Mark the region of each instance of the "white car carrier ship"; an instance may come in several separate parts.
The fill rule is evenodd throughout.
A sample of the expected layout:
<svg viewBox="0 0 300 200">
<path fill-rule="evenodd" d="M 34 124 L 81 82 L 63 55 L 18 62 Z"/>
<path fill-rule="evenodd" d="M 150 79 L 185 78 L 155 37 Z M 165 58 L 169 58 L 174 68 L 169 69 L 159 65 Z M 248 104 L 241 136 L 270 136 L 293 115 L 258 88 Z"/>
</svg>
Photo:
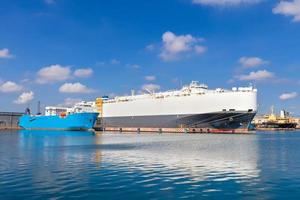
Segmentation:
<svg viewBox="0 0 300 200">
<path fill-rule="evenodd" d="M 248 130 L 249 125 L 257 111 L 257 89 L 250 87 L 235 87 L 230 90 L 219 88 L 211 91 L 206 85 L 193 81 L 190 85 L 186 86 L 179 90 L 160 92 L 150 92 L 146 94 L 116 97 L 111 99 L 105 98 L 97 98 L 96 102 L 101 120 L 101 126 L 104 130 L 133 131 L 145 131 L 190 132 L 233 132 L 237 130 Z"/>
</svg>

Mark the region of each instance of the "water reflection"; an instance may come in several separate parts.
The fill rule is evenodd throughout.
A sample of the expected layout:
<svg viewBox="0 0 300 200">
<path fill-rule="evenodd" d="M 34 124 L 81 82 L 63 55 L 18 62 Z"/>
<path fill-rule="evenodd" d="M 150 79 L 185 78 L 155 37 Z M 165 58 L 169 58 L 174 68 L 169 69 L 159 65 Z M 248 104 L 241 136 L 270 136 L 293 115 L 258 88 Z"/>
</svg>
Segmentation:
<svg viewBox="0 0 300 200">
<path fill-rule="evenodd" d="M 134 147 L 129 150 L 105 152 L 106 160 L 117 165 L 128 164 L 128 170 L 137 170 L 150 171 L 160 168 L 164 168 L 167 174 L 171 170 L 179 171 L 195 181 L 199 181 L 212 178 L 220 174 L 228 174 L 228 176 L 216 179 L 214 181 L 221 181 L 229 179 L 248 178 L 259 177 L 259 170 L 257 169 L 258 155 L 258 144 L 255 135 L 243 136 L 245 135 L 188 135 L 160 135 L 152 136 L 146 135 L 142 136 L 138 135 L 131 135 L 127 136 L 121 135 L 115 135 L 112 137 L 103 137 L 104 143 L 117 144 L 121 143 L 128 146 L 132 145 Z"/>
<path fill-rule="evenodd" d="M 95 153 L 94 162 L 97 163 L 101 163 L 102 159 L 102 155 L 101 148 L 100 149 L 98 148 L 95 149 Z M 96 136 L 95 139 L 95 144 L 99 146 L 102 145 L 102 138 L 101 134 L 97 133 L 94 135 Z M 97 165 L 100 166 L 102 165 Z"/>
<path fill-rule="evenodd" d="M 128 199 L 163 199 L 208 197 L 219 198 L 257 198 L 259 194 L 264 198 L 277 197 L 271 195 L 273 191 L 281 191 L 278 182 L 284 182 L 286 190 L 300 186 L 299 169 L 299 151 L 300 134 L 293 136 L 284 135 L 280 138 L 272 135 L 214 135 L 204 134 L 198 135 L 180 134 L 96 134 L 92 132 L 23 131 L 13 134 L 0 134 L 0 195 L 9 190 L 9 194 L 2 196 L 8 199 L 10 194 L 15 198 L 48 198 L 52 197 L 59 198 L 92 198 L 118 199 L 122 197 Z M 283 181 L 282 174 L 286 175 Z"/>
<path fill-rule="evenodd" d="M 62 184 L 64 189 L 74 189 L 73 186 L 94 184 L 94 188 L 103 189 L 107 187 L 113 189 L 121 188 L 128 189 L 128 185 L 145 190 L 151 194 L 158 189 L 162 192 L 171 191 L 171 196 L 175 195 L 178 188 L 185 188 L 182 197 L 196 195 L 200 192 L 207 193 L 220 193 L 223 189 L 218 187 L 219 183 L 229 182 L 234 185 L 253 184 L 259 175 L 259 171 L 257 167 L 258 155 L 258 147 L 256 135 L 179 135 L 165 134 L 161 135 L 137 134 L 96 134 L 92 132 L 68 132 L 46 131 L 20 131 L 19 136 L 19 155 L 23 158 L 29 159 L 23 165 L 27 167 L 26 172 L 30 174 L 33 187 L 40 187 L 42 182 L 44 187 L 54 190 L 62 190 L 59 186 L 53 188 L 54 185 Z"/>
</svg>

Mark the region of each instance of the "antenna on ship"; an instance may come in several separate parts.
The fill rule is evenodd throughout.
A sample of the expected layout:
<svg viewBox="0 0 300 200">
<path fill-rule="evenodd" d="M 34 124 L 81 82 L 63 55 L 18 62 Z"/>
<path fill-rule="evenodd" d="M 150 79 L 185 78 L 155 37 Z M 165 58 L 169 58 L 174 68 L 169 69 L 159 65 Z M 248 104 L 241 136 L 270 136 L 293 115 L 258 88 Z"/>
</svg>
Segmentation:
<svg viewBox="0 0 300 200">
<path fill-rule="evenodd" d="M 31 114 L 30 107 L 30 103 L 28 103 L 27 106 L 26 110 L 25 108 L 25 113 L 26 115 L 30 115 Z"/>
<path fill-rule="evenodd" d="M 153 94 L 155 92 L 150 90 L 151 89 L 145 88 L 145 91 L 149 93 L 149 94 Z"/>
<path fill-rule="evenodd" d="M 38 101 L 37 106 L 37 115 L 40 115 L 41 113 L 41 108 L 40 110 L 41 105 L 40 107 L 40 101 Z"/>
</svg>

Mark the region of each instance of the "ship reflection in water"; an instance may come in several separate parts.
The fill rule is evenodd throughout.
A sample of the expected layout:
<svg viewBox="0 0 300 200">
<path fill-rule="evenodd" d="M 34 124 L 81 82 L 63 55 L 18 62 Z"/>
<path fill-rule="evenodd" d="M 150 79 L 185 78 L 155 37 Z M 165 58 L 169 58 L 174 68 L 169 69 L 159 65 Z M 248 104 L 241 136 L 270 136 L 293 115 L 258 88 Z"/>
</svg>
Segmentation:
<svg viewBox="0 0 300 200">
<path fill-rule="evenodd" d="M 96 134 L 89 132 L 22 131 L 14 133 L 0 134 L 0 195 L 2 199 L 27 197 L 27 199 L 46 198 L 62 198 L 117 199 L 121 197 L 127 199 L 139 199 L 143 198 L 152 199 L 194 198 L 205 197 L 230 199 L 235 198 L 258 198 L 291 197 L 299 195 L 295 192 L 300 184 L 299 161 L 300 150 L 294 141 L 300 141 L 300 134 L 292 135 L 281 135 L 273 137 L 277 134 L 251 135 L 167 134 Z"/>
</svg>

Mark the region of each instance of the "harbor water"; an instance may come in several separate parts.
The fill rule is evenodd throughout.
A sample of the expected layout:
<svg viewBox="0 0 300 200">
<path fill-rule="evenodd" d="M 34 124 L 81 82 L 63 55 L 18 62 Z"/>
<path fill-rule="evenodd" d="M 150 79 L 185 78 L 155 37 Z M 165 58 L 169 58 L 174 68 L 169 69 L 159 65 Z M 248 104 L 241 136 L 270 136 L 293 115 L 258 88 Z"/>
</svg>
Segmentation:
<svg viewBox="0 0 300 200">
<path fill-rule="evenodd" d="M 96 134 L 92 132 L 21 131 L 1 131 L 0 136 L 0 199 L 62 199 L 69 198 L 92 199 L 212 199 L 218 198 L 227 199 L 297 199 L 300 195 L 300 132 L 259 132 L 255 134 L 244 135 L 224 134 L 147 134 L 112 133 Z"/>
</svg>

